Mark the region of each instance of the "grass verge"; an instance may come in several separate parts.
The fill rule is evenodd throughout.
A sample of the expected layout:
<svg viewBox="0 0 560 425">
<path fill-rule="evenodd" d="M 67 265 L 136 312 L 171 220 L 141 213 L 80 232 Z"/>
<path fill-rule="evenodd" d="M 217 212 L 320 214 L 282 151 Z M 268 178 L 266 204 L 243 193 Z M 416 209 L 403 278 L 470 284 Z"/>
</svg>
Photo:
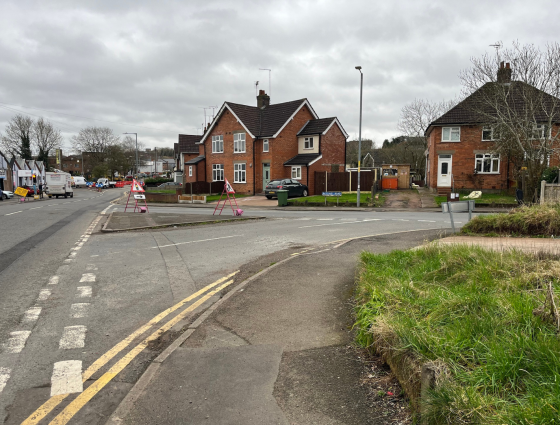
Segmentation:
<svg viewBox="0 0 560 425">
<path fill-rule="evenodd" d="M 504 193 L 482 193 L 481 197 L 475 200 L 475 204 L 487 204 L 510 205 L 514 206 L 518 204 L 517 203 L 515 196 Z M 447 202 L 446 196 L 437 196 L 433 198 L 439 207 L 442 202 Z M 470 191 L 460 191 L 460 200 L 463 200 L 463 197 L 471 193 Z"/>
<path fill-rule="evenodd" d="M 506 214 L 493 214 L 482 216 L 478 216 L 463 226 L 461 232 L 465 234 L 506 235 L 517 236 L 540 237 L 551 237 L 555 235 L 560 235 L 560 204 L 546 204 L 542 205 L 523 206 L 515 209 Z"/>
<path fill-rule="evenodd" d="M 556 260 L 525 255 L 515 252 L 499 253 L 466 246 L 431 246 L 423 249 L 379 255 L 363 252 L 357 290 L 356 318 L 357 340 L 360 345 L 375 348 L 380 344 L 389 344 L 391 349 L 402 357 L 414 358 L 420 364 L 431 362 L 441 365 L 442 374 L 438 385 L 422 400 L 423 422 L 433 424 L 559 424 L 560 400 L 560 342 L 556 328 L 539 309 L 545 304 L 547 286 L 550 282 L 557 293 L 559 284 L 560 264 Z"/>
<path fill-rule="evenodd" d="M 325 205 L 325 197 L 318 195 L 302 198 L 288 199 L 288 204 L 300 206 L 308 204 L 312 206 L 321 205 Z M 338 198 L 338 206 L 356 206 L 357 200 L 357 193 L 342 193 L 342 196 Z M 368 206 L 371 201 L 371 192 L 362 192 L 360 195 L 360 202 L 361 206 Z M 377 207 L 382 206 L 385 201 L 385 198 L 382 193 L 379 193 L 379 199 L 374 199 L 373 206 Z M 327 197 L 327 206 L 337 206 L 337 197 Z"/>
</svg>

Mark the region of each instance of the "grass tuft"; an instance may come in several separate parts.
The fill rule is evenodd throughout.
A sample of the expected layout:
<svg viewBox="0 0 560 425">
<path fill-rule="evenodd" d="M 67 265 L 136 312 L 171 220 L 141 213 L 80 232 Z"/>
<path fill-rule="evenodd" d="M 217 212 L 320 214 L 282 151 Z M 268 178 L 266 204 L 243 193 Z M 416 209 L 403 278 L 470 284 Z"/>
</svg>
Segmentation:
<svg viewBox="0 0 560 425">
<path fill-rule="evenodd" d="M 551 281 L 556 292 L 560 290 L 560 267 L 556 258 L 540 258 L 515 252 L 494 252 L 475 247 L 439 245 L 407 252 L 397 251 L 382 256 L 363 252 L 357 290 L 356 317 L 357 340 L 363 347 L 370 347 L 380 341 L 391 344 L 391 350 L 416 358 L 421 363 L 439 363 L 445 372 L 436 387 L 423 402 L 425 409 L 423 413 L 429 424 L 524 424 L 559 423 L 560 401 L 560 339 L 553 324 L 532 313 L 545 303 L 545 286 Z"/>
<path fill-rule="evenodd" d="M 551 237 L 555 235 L 560 235 L 560 204 L 546 204 L 542 205 L 523 206 L 511 211 L 506 214 L 494 214 L 476 217 L 465 225 L 460 232 L 467 234 L 491 234 L 521 236 L 540 236 Z"/>
</svg>

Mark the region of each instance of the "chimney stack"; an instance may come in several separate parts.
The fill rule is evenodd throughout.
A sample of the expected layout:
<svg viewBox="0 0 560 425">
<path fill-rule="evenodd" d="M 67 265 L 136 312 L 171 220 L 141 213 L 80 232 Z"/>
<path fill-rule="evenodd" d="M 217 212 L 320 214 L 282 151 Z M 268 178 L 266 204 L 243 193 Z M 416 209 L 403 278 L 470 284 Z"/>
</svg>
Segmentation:
<svg viewBox="0 0 560 425">
<path fill-rule="evenodd" d="M 270 104 L 270 97 L 266 94 L 264 90 L 259 90 L 259 94 L 257 97 L 257 107 L 260 109 L 264 109 L 264 108 L 269 106 Z"/>
<path fill-rule="evenodd" d="M 500 67 L 497 74 L 497 82 L 500 84 L 506 84 L 511 83 L 512 70 L 510 67 L 510 63 L 506 63 L 504 68 L 504 64 L 503 60 L 500 64 Z"/>
</svg>

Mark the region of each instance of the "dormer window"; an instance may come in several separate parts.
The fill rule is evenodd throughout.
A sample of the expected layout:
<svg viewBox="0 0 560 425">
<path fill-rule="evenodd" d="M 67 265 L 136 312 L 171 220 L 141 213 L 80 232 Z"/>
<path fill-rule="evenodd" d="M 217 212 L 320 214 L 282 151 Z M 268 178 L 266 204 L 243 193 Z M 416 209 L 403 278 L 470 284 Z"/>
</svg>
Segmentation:
<svg viewBox="0 0 560 425">
<path fill-rule="evenodd" d="M 304 144 L 304 149 L 312 149 L 314 148 L 313 144 L 314 142 L 313 137 L 305 137 Z"/>
<path fill-rule="evenodd" d="M 443 127 L 442 130 L 442 142 L 459 142 L 460 140 L 460 127 Z"/>
</svg>

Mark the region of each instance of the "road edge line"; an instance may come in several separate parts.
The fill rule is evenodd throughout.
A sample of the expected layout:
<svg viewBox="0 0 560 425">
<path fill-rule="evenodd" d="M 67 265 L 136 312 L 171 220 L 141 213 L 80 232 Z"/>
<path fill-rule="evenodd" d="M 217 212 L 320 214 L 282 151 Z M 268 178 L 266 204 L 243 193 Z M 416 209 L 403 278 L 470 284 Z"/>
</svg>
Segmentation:
<svg viewBox="0 0 560 425">
<path fill-rule="evenodd" d="M 152 362 L 148 368 L 124 398 L 104 425 L 118 425 L 122 424 L 123 419 L 132 409 L 133 405 L 153 378 L 159 368 L 170 355 L 195 332 L 198 327 L 222 304 L 230 298 L 234 294 L 251 282 L 269 271 L 296 257 L 296 256 L 286 258 L 266 268 L 244 280 L 232 289 L 219 300 L 206 309 L 188 328 L 185 332 L 168 347 Z M 157 366 L 152 367 L 155 363 Z"/>
<path fill-rule="evenodd" d="M 232 289 L 219 300 L 206 309 L 188 328 L 183 334 L 179 337 L 156 358 L 119 404 L 107 421 L 104 425 L 121 425 L 124 417 L 132 410 L 134 404 L 151 381 L 165 360 L 190 337 L 207 318 L 221 305 L 241 289 L 254 280 L 267 273 L 271 270 L 291 260 L 299 257 L 299 255 L 292 255 L 266 268 L 244 280 Z M 344 241 L 341 246 L 353 240 L 365 239 L 369 237 L 384 236 L 392 233 L 387 233 L 379 235 L 371 235 L 352 238 Z M 440 230 L 439 229 L 420 229 L 416 230 L 395 232 L 396 233 L 402 233 L 420 231 L 427 231 Z M 328 242 L 322 245 L 329 245 L 340 241 Z M 157 366 L 152 367 L 155 363 Z M 150 372 L 148 377 L 148 370 Z"/>
</svg>

